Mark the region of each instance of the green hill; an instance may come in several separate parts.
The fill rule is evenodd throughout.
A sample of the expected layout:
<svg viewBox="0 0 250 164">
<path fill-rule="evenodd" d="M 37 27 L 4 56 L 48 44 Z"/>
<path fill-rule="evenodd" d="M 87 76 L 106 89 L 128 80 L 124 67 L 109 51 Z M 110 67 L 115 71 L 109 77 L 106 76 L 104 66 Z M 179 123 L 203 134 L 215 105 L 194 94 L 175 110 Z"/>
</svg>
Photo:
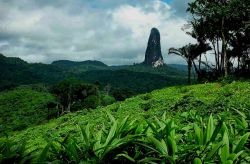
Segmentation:
<svg viewBox="0 0 250 164">
<path fill-rule="evenodd" d="M 58 60 L 60 61 L 55 61 L 50 64 L 56 66 L 57 66 L 61 68 L 65 68 L 69 71 L 77 73 L 76 72 L 80 73 L 92 70 L 105 70 L 110 68 L 105 64 L 99 61 L 93 61 L 89 60 L 80 62 L 65 60 Z"/>
<path fill-rule="evenodd" d="M 0 68 L 1 72 L 0 77 L 0 90 L 2 90 L 12 88 L 21 85 L 29 84 L 44 83 L 51 84 L 70 76 L 72 76 L 72 73 L 66 71 L 56 66 L 38 63 L 30 64 L 18 58 L 10 57 L 6 57 L 0 54 Z"/>
<path fill-rule="evenodd" d="M 177 86 L 154 91 L 146 94 L 130 98 L 123 102 L 119 102 L 103 108 L 99 108 L 88 112 L 84 110 L 79 112 L 68 114 L 43 125 L 29 128 L 21 132 L 13 133 L 10 137 L 11 140 L 21 141 L 25 138 L 28 142 L 29 147 L 33 150 L 37 148 L 43 148 L 47 145 L 48 138 L 62 142 L 62 138 L 66 137 L 76 137 L 76 140 L 83 144 L 87 141 L 81 142 L 81 131 L 79 127 L 84 127 L 89 124 L 91 128 L 87 134 L 96 137 L 100 145 L 114 144 L 116 145 L 122 142 L 118 149 L 114 147 L 104 150 L 111 153 L 103 156 L 96 152 L 103 153 L 93 148 L 94 153 L 84 160 L 90 159 L 95 160 L 131 161 L 138 161 L 146 158 L 150 161 L 157 161 L 157 159 L 169 161 L 173 160 L 179 163 L 189 163 L 196 159 L 197 162 L 198 160 L 220 163 L 224 160 L 239 161 L 244 161 L 249 162 L 250 155 L 249 150 L 249 141 L 247 141 L 249 128 L 250 115 L 249 111 L 250 107 L 250 82 L 232 82 L 231 84 L 215 83 L 194 85 L 190 86 Z M 124 136 L 117 131 L 120 126 L 129 129 Z M 140 133 L 138 140 L 125 137 Z M 108 113 L 114 116 L 119 121 L 115 121 Z M 121 121 L 128 116 L 130 121 Z M 225 159 L 220 153 L 227 153 Z M 164 138 L 164 134 L 168 134 L 170 138 Z M 112 137 L 116 137 L 114 140 L 106 141 Z M 233 153 L 234 159 L 228 156 Z M 139 152 L 137 157 L 133 151 Z M 68 140 L 71 144 L 72 145 L 74 140 Z M 104 138 L 97 138 L 101 134 Z M 162 153 L 170 156 L 158 155 Z M 126 153 L 122 155 L 117 155 L 120 153 Z M 167 130 L 170 127 L 169 132 L 163 130 Z M 175 129 L 172 133 L 170 129 Z M 128 139 L 132 144 L 128 144 Z M 152 134 L 155 138 L 150 137 Z M 133 130 L 134 125 L 136 130 Z M 85 151 L 81 149 L 79 151 Z"/>
<path fill-rule="evenodd" d="M 52 62 L 52 65 L 55 65 L 63 67 L 73 67 L 82 65 L 87 66 L 98 66 L 107 67 L 107 65 L 99 61 L 94 61 L 88 60 L 80 62 L 67 60 L 60 60 Z"/>
<path fill-rule="evenodd" d="M 113 91 L 118 90 L 127 90 L 135 95 L 140 93 L 144 93 L 149 92 L 155 89 L 159 89 L 164 87 L 182 84 L 186 84 L 186 74 L 174 68 L 169 67 L 165 65 L 159 68 L 155 68 L 150 67 L 140 64 L 124 66 L 108 66 L 103 63 L 99 61 L 90 61 L 76 62 L 64 60 L 56 61 L 51 64 L 34 63 L 32 64 L 26 62 L 18 58 L 6 57 L 0 54 L 0 67 L 1 71 L 0 78 L 0 90 L 12 88 L 21 85 L 26 85 L 31 84 L 42 83 L 50 85 L 58 82 L 67 78 L 76 78 L 84 81 L 90 83 L 94 83 L 97 81 L 101 82 L 103 87 L 107 85 L 111 85 Z"/>
<path fill-rule="evenodd" d="M 12 131 L 22 130 L 28 127 L 47 122 L 48 116 L 48 111 L 46 106 L 48 102 L 54 101 L 54 97 L 47 92 L 43 91 L 34 90 L 29 86 L 23 86 L 14 90 L 8 91 L 0 92 L 0 136 Z"/>
</svg>

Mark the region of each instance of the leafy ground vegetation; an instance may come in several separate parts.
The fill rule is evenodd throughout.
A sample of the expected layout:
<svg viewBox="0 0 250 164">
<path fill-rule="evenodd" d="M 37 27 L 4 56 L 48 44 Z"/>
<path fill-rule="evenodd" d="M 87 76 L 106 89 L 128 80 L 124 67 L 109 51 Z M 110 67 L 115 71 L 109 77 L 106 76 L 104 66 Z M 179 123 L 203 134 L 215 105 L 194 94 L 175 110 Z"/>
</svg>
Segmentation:
<svg viewBox="0 0 250 164">
<path fill-rule="evenodd" d="M 48 111 L 46 107 L 47 103 L 51 101 L 54 101 L 54 97 L 50 94 L 47 92 L 41 91 L 43 87 L 38 87 L 41 89 L 39 90 L 35 90 L 31 88 L 33 87 L 27 86 L 23 86 L 11 91 L 5 91 L 0 93 L 0 136 L 12 131 L 16 131 L 24 129 L 32 125 L 35 125 L 47 122 L 48 115 Z"/>
<path fill-rule="evenodd" d="M 84 82 L 74 79 L 66 79 L 50 87 L 43 84 L 37 84 L 22 86 L 11 90 L 5 91 L 0 92 L 0 136 L 8 135 L 9 132 L 22 130 L 28 127 L 48 122 L 50 119 L 57 118 L 67 113 L 84 109 L 86 110 L 94 109 L 98 106 L 106 106 L 115 102 L 115 98 L 105 92 L 104 89 L 100 89 L 97 85 L 82 83 Z"/>
<path fill-rule="evenodd" d="M 115 103 L 106 107 L 99 108 L 89 111 L 84 110 L 67 114 L 57 119 L 52 120 L 45 124 L 28 128 L 20 132 L 14 132 L 8 137 L 2 137 L 0 144 L 0 159 L 1 163 L 21 163 L 36 162 L 44 163 L 48 162 L 59 163 L 115 163 L 119 162 L 124 163 L 234 163 L 250 163 L 249 123 L 250 119 L 250 114 L 249 110 L 250 106 L 250 82 L 233 82 L 229 84 L 225 83 L 213 83 L 188 86 L 178 86 L 154 91 L 150 93 L 127 99 L 123 102 Z"/>
</svg>

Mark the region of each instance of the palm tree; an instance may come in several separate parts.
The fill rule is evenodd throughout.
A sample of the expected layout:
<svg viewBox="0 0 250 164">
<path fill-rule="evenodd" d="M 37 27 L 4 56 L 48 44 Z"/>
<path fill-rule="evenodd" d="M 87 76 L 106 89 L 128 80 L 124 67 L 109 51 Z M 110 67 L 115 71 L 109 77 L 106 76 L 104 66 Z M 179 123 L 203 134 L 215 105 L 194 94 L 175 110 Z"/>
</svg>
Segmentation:
<svg viewBox="0 0 250 164">
<path fill-rule="evenodd" d="M 200 70 L 196 67 L 195 62 L 194 62 L 197 57 L 201 56 L 201 54 L 209 50 L 211 50 L 211 46 L 210 48 L 209 44 L 201 42 L 200 44 L 189 44 L 180 48 L 170 48 L 168 54 L 170 54 L 172 53 L 182 57 L 186 60 L 188 67 L 188 82 L 190 85 L 191 81 L 191 71 L 192 65 L 193 63 L 196 72 L 198 76 L 198 80 L 200 77 Z M 204 62 L 201 62 L 201 60 L 199 60 L 199 64 L 200 63 L 204 64 Z M 204 65 L 208 66 L 207 64 Z"/>
<path fill-rule="evenodd" d="M 191 54 L 190 56 L 190 50 L 191 44 L 190 44 L 188 45 L 187 45 L 181 48 L 170 48 L 168 54 L 171 54 L 172 53 L 182 57 L 186 60 L 188 67 L 188 82 L 190 85 L 191 81 L 191 71 L 193 58 Z"/>
</svg>

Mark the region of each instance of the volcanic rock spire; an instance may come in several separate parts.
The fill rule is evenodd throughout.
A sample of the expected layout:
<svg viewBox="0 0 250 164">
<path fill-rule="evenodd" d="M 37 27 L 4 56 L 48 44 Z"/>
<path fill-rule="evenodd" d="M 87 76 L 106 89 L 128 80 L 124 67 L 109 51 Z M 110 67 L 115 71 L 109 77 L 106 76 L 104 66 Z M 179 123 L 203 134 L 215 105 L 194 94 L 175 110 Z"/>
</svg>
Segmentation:
<svg viewBox="0 0 250 164">
<path fill-rule="evenodd" d="M 153 67 L 158 67 L 164 65 L 164 62 L 161 51 L 160 38 L 160 34 L 158 29 L 156 28 L 152 28 L 151 31 L 149 38 L 147 47 L 145 55 L 145 59 L 143 63 L 147 65 L 149 65 Z"/>
</svg>

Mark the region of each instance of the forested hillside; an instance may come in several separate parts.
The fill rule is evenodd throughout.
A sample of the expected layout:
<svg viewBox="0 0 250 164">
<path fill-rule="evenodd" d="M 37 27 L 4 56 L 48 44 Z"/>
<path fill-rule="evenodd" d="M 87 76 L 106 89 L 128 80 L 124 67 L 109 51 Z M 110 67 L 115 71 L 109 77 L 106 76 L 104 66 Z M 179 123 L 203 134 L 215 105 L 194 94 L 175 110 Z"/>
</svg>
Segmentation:
<svg viewBox="0 0 250 164">
<path fill-rule="evenodd" d="M 140 64 L 127 66 L 108 66 L 98 61 L 85 61 L 81 62 L 65 61 L 56 61 L 51 64 L 42 64 L 40 63 L 30 64 L 18 58 L 6 57 L 1 54 L 0 61 L 1 65 L 0 66 L 1 70 L 0 79 L 0 90 L 11 88 L 21 85 L 33 84 L 40 83 L 44 83 L 48 85 L 52 85 L 57 83 L 62 80 L 69 78 L 76 78 L 84 81 L 90 83 L 100 82 L 103 87 L 107 85 L 111 86 L 113 91 L 122 90 L 127 90 L 132 93 L 134 93 L 130 95 L 135 95 L 139 93 L 144 93 L 167 86 L 171 86 L 186 83 L 186 75 L 185 71 L 182 71 L 165 65 L 159 68 L 154 68 Z"/>
</svg>

